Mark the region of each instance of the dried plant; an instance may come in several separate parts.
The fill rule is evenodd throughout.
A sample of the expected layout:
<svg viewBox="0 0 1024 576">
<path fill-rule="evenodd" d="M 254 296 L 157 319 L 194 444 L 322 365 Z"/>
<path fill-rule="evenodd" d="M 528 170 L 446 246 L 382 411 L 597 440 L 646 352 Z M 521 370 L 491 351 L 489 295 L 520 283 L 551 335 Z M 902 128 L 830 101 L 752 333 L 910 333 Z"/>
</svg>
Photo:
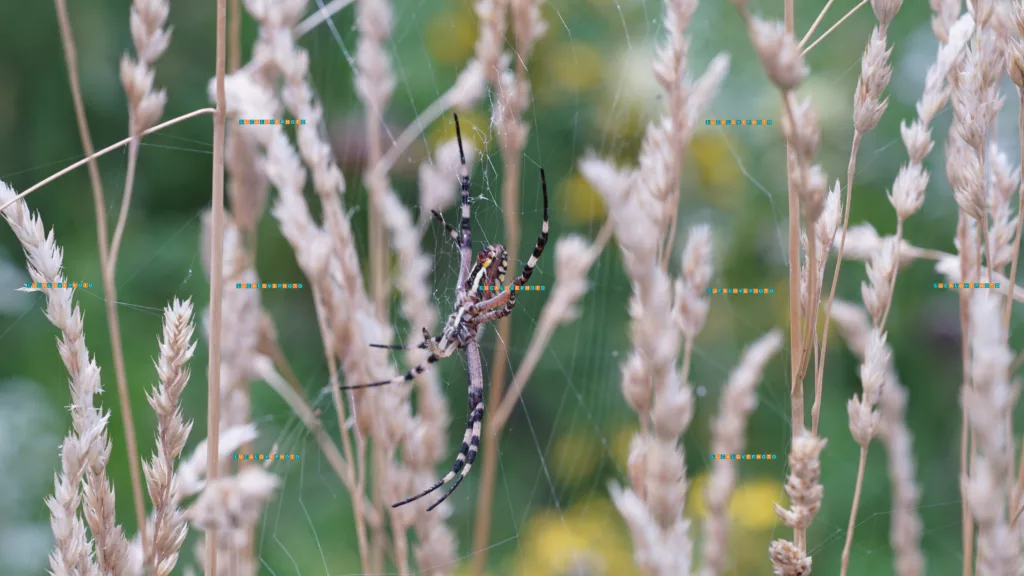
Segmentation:
<svg viewBox="0 0 1024 576">
<path fill-rule="evenodd" d="M 65 439 L 61 455 L 61 473 L 55 476 L 55 496 L 47 501 L 51 514 L 51 523 L 56 539 L 55 549 L 50 558 L 51 569 L 58 574 L 120 574 L 127 560 L 127 541 L 115 517 L 113 489 L 107 476 L 107 468 L 111 447 L 106 428 L 109 415 L 95 403 L 102 391 L 99 370 L 85 343 L 82 313 L 73 302 L 74 289 L 64 288 L 44 288 L 47 319 L 61 331 L 58 350 L 69 376 L 73 430 Z M 63 249 L 56 243 L 53 230 L 47 233 L 39 216 L 31 214 L 25 202 L 19 200 L 2 214 L 23 248 L 32 281 L 40 283 L 64 283 L 68 280 L 63 275 Z M 15 197 L 15 192 L 0 180 L 0 201 L 7 202 Z M 80 506 L 92 538 L 87 537 L 79 515 Z"/>
<path fill-rule="evenodd" d="M 730 375 L 719 401 L 719 412 L 712 426 L 713 437 L 711 451 L 716 454 L 733 454 L 745 452 L 747 420 L 757 405 L 756 389 L 762 377 L 766 365 L 782 346 L 782 334 L 778 331 L 771 331 L 746 349 L 739 364 Z M 729 541 L 728 503 L 737 479 L 736 464 L 733 460 L 716 460 L 713 467 L 705 496 L 709 512 L 704 526 L 703 565 L 703 574 L 709 576 L 726 573 L 728 569 Z"/>
<path fill-rule="evenodd" d="M 187 365 L 195 350 L 195 343 L 191 341 L 194 329 L 191 301 L 182 302 L 176 299 L 164 311 L 163 339 L 160 343 L 160 354 L 156 364 L 160 384 L 147 398 L 157 417 L 157 452 L 148 463 L 142 465 L 150 498 L 153 503 L 153 525 L 149 550 L 151 557 L 146 563 L 160 576 L 169 575 L 177 562 L 179 550 L 187 533 L 184 516 L 175 503 L 178 480 L 174 472 L 175 462 L 185 445 L 193 423 L 184 421 L 180 406 L 181 395 L 191 374 Z"/>
<path fill-rule="evenodd" d="M 453 83 L 392 141 L 383 132 L 397 78 L 389 55 L 397 7 L 387 0 L 335 0 L 304 20 L 308 0 L 243 0 L 259 31 L 249 62 L 241 67 L 239 3 L 232 8 L 231 75 L 225 76 L 226 0 L 217 2 L 217 73 L 208 90 L 217 105 L 157 125 L 168 99 L 155 81 L 154 65 L 169 47 L 168 0 L 133 0 L 129 18 L 135 56 L 123 56 L 119 69 L 129 109 L 130 138 L 94 153 L 85 116 L 66 1 L 55 0 L 84 159 L 18 194 L 0 181 L 0 210 L 24 248 L 33 281 L 61 283 L 62 252 L 21 198 L 79 165 L 90 165 L 105 296 L 139 530 L 129 545 L 114 513 L 114 492 L 106 473 L 111 450 L 96 361 L 90 358 L 73 289 L 45 289 L 47 318 L 62 331 L 57 347 L 70 376 L 72 429 L 63 441 L 54 495 L 47 499 L 55 541 L 49 564 L 53 574 L 171 574 L 190 524 L 205 533 L 197 558 L 209 574 L 256 574 L 256 522 L 280 481 L 258 464 L 231 465 L 225 456 L 254 442 L 249 388 L 265 381 L 308 429 L 351 500 L 362 571 L 445 575 L 455 572 L 460 548 L 448 521 L 450 503 L 431 513 L 418 505 L 393 509 L 386 504 L 435 479 L 445 453 L 450 411 L 437 373 L 417 373 L 413 388 L 392 386 L 342 393 L 340 385 L 378 381 L 399 371 L 384 352 L 367 352 L 368 344 L 390 343 L 397 324 L 433 330 L 439 317 L 429 285 L 434 260 L 421 248 L 431 211 L 455 204 L 457 144 L 444 141 L 419 168 L 419 214 L 405 205 L 390 172 L 431 124 L 451 109 L 473 107 L 490 91 L 491 129 L 502 158 L 501 206 L 510 263 L 517 262 L 522 158 L 530 133 L 527 116 L 534 97 L 527 66 L 548 26 L 538 0 L 476 0 L 478 27 L 474 50 Z M 812 100 L 795 95 L 811 74 L 804 56 L 862 6 L 862 1 L 816 40 L 811 38 L 834 1 L 829 0 L 801 39 L 796 34 L 794 0 L 785 0 L 783 21 L 767 21 L 751 13 L 747 0 L 734 0 L 765 74 L 779 94 L 787 170 L 791 439 L 785 488 L 790 504 L 773 508 L 794 537 L 772 541 L 768 551 L 775 575 L 808 576 L 814 564 L 806 533 L 823 504 L 822 454 L 828 442 L 818 435 L 830 321 L 834 321 L 860 365 L 861 390 L 847 401 L 849 428 L 860 457 L 839 573 L 848 572 L 869 447 L 876 435 L 886 450 L 892 505 L 890 536 L 897 575 L 925 574 L 913 438 L 906 419 L 909 391 L 899 383 L 887 323 L 900 270 L 925 259 L 952 282 L 1000 282 L 1001 289 L 960 298 L 963 427 L 960 444 L 964 574 L 1016 575 L 1021 571 L 1020 512 L 1024 495 L 1024 445 L 1015 477 L 1012 415 L 1019 393 L 1009 343 L 1010 306 L 1024 295 L 1015 284 L 1024 216 L 1024 182 L 1017 167 L 993 141 L 1006 73 L 1024 105 L 1024 9 L 1006 2 L 968 0 L 966 15 L 957 0 L 930 0 L 932 29 L 940 45 L 911 122 L 899 124 L 908 159 L 894 175 L 888 197 L 896 218 L 895 234 L 881 237 L 869 223 L 849 224 L 860 142 L 883 121 L 892 71 L 889 32 L 902 0 L 870 0 L 877 24 L 866 39 L 852 105 L 852 140 L 844 188 L 830 181 L 818 159 L 823 130 Z M 553 289 L 539 315 L 528 347 L 506 391 L 507 349 L 497 345 L 489 381 L 490 403 L 472 547 L 475 573 L 485 570 L 498 461 L 498 439 L 557 329 L 579 318 L 590 270 L 613 234 L 632 290 L 628 303 L 630 351 L 621 366 L 620 389 L 640 423 L 629 449 L 627 488 L 613 482 L 608 490 L 632 537 L 635 562 L 649 575 L 724 574 L 729 570 L 729 502 L 739 478 L 735 462 L 715 461 L 704 496 L 708 512 L 698 539 L 685 509 L 689 485 L 683 439 L 694 417 L 693 350 L 708 319 L 714 256 L 711 227 L 692 224 L 681 252 L 674 246 L 683 202 L 683 160 L 700 118 L 728 72 L 729 56 L 717 54 L 699 78 L 691 79 L 689 26 L 698 0 L 665 0 L 664 37 L 654 56 L 651 73 L 664 91 L 666 110 L 646 126 L 635 168 L 621 168 L 587 153 L 577 168 L 604 201 L 610 216 L 593 242 L 573 234 L 556 240 Z M 159 383 L 147 397 L 157 419 L 155 455 L 141 465 L 153 510 L 145 514 L 116 309 L 116 261 L 125 231 L 142 136 L 196 115 L 215 113 L 212 212 L 204 214 L 201 241 L 212 292 L 203 323 L 210 348 L 208 437 L 189 458 L 181 459 L 191 427 L 180 406 L 194 348 L 191 299 L 166 307 L 157 368 Z M 368 196 L 368 259 L 361 261 L 346 201 L 347 183 L 325 134 L 326 116 L 310 77 L 310 57 L 297 38 L 348 5 L 355 5 L 354 87 L 364 115 L 369 162 L 359 179 Z M 256 233 L 269 202 L 271 215 L 309 283 L 339 431 L 329 436 L 281 350 L 273 320 L 256 291 L 224 291 L 231 283 L 259 283 Z M 713 453 L 742 453 L 764 368 L 782 346 L 782 332 L 774 329 L 749 346 L 723 387 L 711 428 Z M 948 183 L 959 210 L 954 254 L 915 245 L 903 237 L 905 220 L 921 210 L 931 178 L 926 159 L 934 147 L 933 120 L 950 101 L 954 117 L 944 147 Z M 125 192 L 109 247 L 97 157 L 128 144 Z M 843 259 L 866 262 L 861 306 L 835 299 Z M 225 119 L 281 117 L 306 119 L 293 133 L 279 126 L 233 127 L 225 144 Z M 817 329 L 830 251 L 836 255 L 820 336 Z M 810 368 L 815 384 L 810 424 L 805 421 L 804 381 Z M 426 352 L 412 348 L 402 358 L 410 367 L 424 360 Z M 230 172 L 230 214 L 223 207 L 225 163 Z M 304 194 L 308 177 L 320 206 L 311 208 Z M 498 327 L 499 342 L 511 342 L 507 318 Z M 399 322 L 390 313 L 391 287 L 397 290 Z M 1017 137 L 1024 140 L 1024 109 Z"/>
</svg>

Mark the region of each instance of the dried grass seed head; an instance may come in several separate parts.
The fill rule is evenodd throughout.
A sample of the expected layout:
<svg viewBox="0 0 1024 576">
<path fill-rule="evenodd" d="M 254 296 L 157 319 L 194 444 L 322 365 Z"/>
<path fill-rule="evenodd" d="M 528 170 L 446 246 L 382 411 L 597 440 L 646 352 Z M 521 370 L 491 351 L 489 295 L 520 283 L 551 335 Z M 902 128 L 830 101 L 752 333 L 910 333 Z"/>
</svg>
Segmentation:
<svg viewBox="0 0 1024 576">
<path fill-rule="evenodd" d="M 934 143 L 931 139 L 931 132 L 927 125 L 918 117 L 908 126 L 903 120 L 900 127 L 901 137 L 907 151 L 911 163 L 923 164 L 924 160 L 933 148 Z"/>
<path fill-rule="evenodd" d="M 169 2 L 165 0 L 135 0 L 130 10 L 130 28 L 133 41 L 139 59 L 147 65 L 151 65 L 162 56 L 169 44 L 171 37 L 171 29 L 164 29 L 169 13 Z"/>
<path fill-rule="evenodd" d="M 817 254 L 823 266 L 827 259 L 827 255 L 833 244 L 841 217 L 840 194 L 840 183 L 837 179 L 826 197 L 822 214 L 815 224 L 815 238 L 818 245 Z"/>
<path fill-rule="evenodd" d="M 893 184 L 892 190 L 888 195 L 889 200 L 896 212 L 899 219 L 904 221 L 917 212 L 923 205 L 925 192 L 929 178 L 929 174 L 920 163 L 913 163 L 902 165 Z"/>
<path fill-rule="evenodd" d="M 791 542 L 784 540 L 775 540 L 770 544 L 769 551 L 773 567 L 773 574 L 780 576 L 810 576 L 812 567 L 812 558 Z"/>
<path fill-rule="evenodd" d="M 799 155 L 805 162 L 809 162 L 815 156 L 820 144 L 820 135 L 821 131 L 817 114 L 810 97 L 798 101 L 794 94 L 786 97 L 793 116 L 792 120 L 788 114 L 783 114 L 782 123 L 782 129 L 784 137 L 796 150 Z"/>
<path fill-rule="evenodd" d="M 765 21 L 753 16 L 749 21 L 751 38 L 756 52 L 767 74 L 773 83 L 783 92 L 791 90 L 802 83 L 809 71 L 805 63 L 799 47 L 792 35 L 786 32 L 784 24 L 779 21 Z"/>
<path fill-rule="evenodd" d="M 902 0 L 871 0 L 871 7 L 880 26 L 883 30 L 887 28 L 898 12 L 902 4 Z"/>
<path fill-rule="evenodd" d="M 862 299 L 866 308 L 876 324 L 880 321 L 881 317 L 892 298 L 891 286 L 893 276 L 896 272 L 895 254 L 896 244 L 894 237 L 886 237 L 882 241 L 878 250 L 872 255 L 866 267 L 868 282 L 861 282 L 861 289 Z"/>
<path fill-rule="evenodd" d="M 1012 82 L 1017 86 L 1018 90 L 1024 88 L 1024 43 L 1017 39 L 1010 39 L 1007 47 L 1006 68 Z"/>
<path fill-rule="evenodd" d="M 882 99 L 882 94 L 889 83 L 891 76 L 891 68 L 888 63 L 888 59 L 891 53 L 891 48 L 887 48 L 885 35 L 877 26 L 873 31 L 864 51 L 861 61 L 861 72 L 854 95 L 853 116 L 855 128 L 861 134 L 868 132 L 876 126 L 887 106 L 887 99 Z M 885 3 L 893 0 L 880 0 Z"/>
<path fill-rule="evenodd" d="M 821 165 L 813 165 L 803 173 L 798 185 L 797 190 L 801 203 L 802 214 L 806 222 L 813 223 L 817 221 L 823 210 L 826 197 L 827 183 L 827 177 Z"/>
</svg>

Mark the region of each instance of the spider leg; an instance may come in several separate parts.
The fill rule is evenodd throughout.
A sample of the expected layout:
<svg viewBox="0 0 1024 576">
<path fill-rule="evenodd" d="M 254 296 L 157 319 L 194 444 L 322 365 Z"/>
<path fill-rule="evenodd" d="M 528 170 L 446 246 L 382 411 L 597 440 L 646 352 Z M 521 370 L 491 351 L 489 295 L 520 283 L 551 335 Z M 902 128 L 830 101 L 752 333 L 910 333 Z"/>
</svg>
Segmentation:
<svg viewBox="0 0 1024 576">
<path fill-rule="evenodd" d="M 460 239 L 458 233 L 451 225 L 446 222 L 441 214 L 434 210 L 431 210 L 431 212 L 434 217 L 444 228 L 447 234 L 458 244 Z"/>
<path fill-rule="evenodd" d="M 484 411 L 484 405 L 481 389 L 471 389 L 470 402 L 474 407 L 469 417 L 460 450 L 452 469 L 444 477 L 429 488 L 413 496 L 391 505 L 394 509 L 417 500 L 435 491 L 452 480 L 456 480 L 440 499 L 428 507 L 426 511 L 432 511 L 449 497 L 468 474 L 475 460 L 479 447 L 482 420 Z"/>
<path fill-rule="evenodd" d="M 511 288 L 506 290 L 509 294 L 508 298 L 505 302 L 504 310 L 506 315 L 512 311 L 516 303 L 516 291 L 529 280 L 536 265 L 545 248 L 548 240 L 549 226 L 548 201 L 548 193 L 544 169 L 540 169 L 540 173 L 542 186 L 543 200 L 543 220 L 541 230 L 531 256 L 524 267 L 521 274 L 513 281 Z M 494 319 L 499 318 L 504 316 L 496 316 Z"/>
<path fill-rule="evenodd" d="M 459 176 L 461 193 L 461 212 L 459 244 L 460 252 L 460 271 L 457 286 L 462 287 L 468 278 L 473 258 L 470 219 L 471 212 L 470 205 L 470 179 L 463 146 L 460 126 L 457 114 L 453 114 L 455 123 L 457 140 L 459 148 L 460 158 Z"/>
<path fill-rule="evenodd" d="M 505 316 L 512 311 L 516 303 L 516 291 L 529 280 L 536 265 L 545 248 L 548 238 L 549 229 L 548 208 L 548 197 L 545 173 L 541 169 L 541 176 L 543 196 L 544 216 L 541 232 L 538 238 L 534 249 L 522 272 L 507 289 L 488 299 L 470 305 L 468 312 L 471 317 L 475 317 L 474 324 L 482 324 Z M 499 315 L 493 315 L 489 313 L 482 316 L 475 316 L 481 312 L 492 309 L 504 303 L 505 314 Z"/>
<path fill-rule="evenodd" d="M 414 380 L 415 376 L 424 372 L 428 365 L 435 363 L 442 357 L 435 353 L 431 353 L 426 360 L 407 372 L 403 375 L 392 378 L 388 380 L 364 384 L 345 386 L 341 386 L 340 389 L 345 390 L 351 390 L 377 387 Z"/>
<path fill-rule="evenodd" d="M 369 344 L 370 347 L 393 350 L 405 350 L 422 349 L 426 349 L 426 342 L 415 345 L 399 345 L 377 344 Z"/>
</svg>

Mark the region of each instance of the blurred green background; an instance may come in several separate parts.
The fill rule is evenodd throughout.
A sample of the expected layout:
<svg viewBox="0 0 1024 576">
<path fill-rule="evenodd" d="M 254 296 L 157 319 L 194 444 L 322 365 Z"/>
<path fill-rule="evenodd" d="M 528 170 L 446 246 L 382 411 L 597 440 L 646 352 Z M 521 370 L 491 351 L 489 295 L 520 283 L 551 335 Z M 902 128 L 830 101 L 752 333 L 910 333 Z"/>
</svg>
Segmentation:
<svg viewBox="0 0 1024 576">
<path fill-rule="evenodd" d="M 632 574 L 631 543 L 607 497 L 608 481 L 624 482 L 625 458 L 636 421 L 619 394 L 619 364 L 629 352 L 626 305 L 631 292 L 613 243 L 590 272 L 592 285 L 578 321 L 557 331 L 502 439 L 488 567 L 492 574 L 566 575 L 575 556 L 588 553 L 599 560 L 592 574 Z M 702 2 L 689 29 L 691 74 L 698 75 L 719 50 L 732 54 L 732 69 L 706 118 L 772 118 L 773 127 L 700 127 L 685 160 L 678 251 L 690 224 L 709 222 L 715 235 L 715 286 L 774 286 L 774 296 L 714 296 L 708 325 L 700 336 L 691 379 L 698 394 L 696 416 L 685 439 L 694 537 L 698 539 L 712 418 L 721 386 L 746 343 L 787 320 L 785 159 L 779 128 L 778 95 L 767 83 L 736 12 L 728 2 Z M 552 236 L 595 235 L 606 215 L 600 200 L 575 169 L 586 151 L 634 165 L 645 124 L 664 109 L 649 63 L 663 34 L 660 1 L 552 0 L 541 8 L 550 28 L 528 63 L 534 96 L 521 185 L 523 254 L 528 252 L 540 219 L 537 167 L 545 166 L 552 188 Z M 190 297 L 205 309 L 209 288 L 199 258 L 199 221 L 210 199 L 212 120 L 203 116 L 144 139 L 117 280 L 128 373 L 142 456 L 153 450 L 154 418 L 144 398 L 154 381 L 161 307 L 174 297 Z M 43 497 L 52 493 L 60 440 L 69 426 L 67 377 L 54 345 L 56 331 L 41 314 L 42 296 L 14 291 L 27 280 L 19 246 L 6 226 L 0 226 L 0 495 L 0 573 L 42 574 L 52 544 Z M 937 276 L 926 261 L 901 271 L 889 328 L 897 368 L 911 392 L 908 421 L 914 433 L 928 574 L 960 573 L 960 497 L 957 489 L 959 337 L 956 296 L 930 288 Z M 21 191 L 82 156 L 54 11 L 50 2 L 0 2 L 0 178 Z M 258 539 L 262 574 L 356 573 L 359 567 L 348 498 L 301 426 L 268 387 L 252 386 L 254 419 L 261 429 L 257 449 L 302 453 L 301 463 L 275 465 L 283 486 L 265 512 Z M 119 519 L 131 535 L 135 525 L 105 317 L 88 174 L 83 168 L 48 186 L 28 199 L 63 245 L 67 277 L 98 284 L 75 298 L 85 313 L 88 345 L 103 368 Z M 478 23 L 469 0 L 396 1 L 391 53 L 398 84 L 387 117 L 389 141 L 449 86 L 472 51 Z M 926 2 L 907 2 L 888 31 L 894 68 L 889 109 L 860 149 L 851 223 L 870 221 L 883 233 L 893 233 L 895 218 L 884 194 L 906 156 L 899 138 L 899 120 L 910 120 L 936 47 Z M 777 461 L 744 463 L 733 507 L 735 574 L 769 574 L 766 550 L 771 537 L 791 537 L 770 512 L 772 502 L 781 501 L 789 434 L 788 361 L 780 356 L 768 368 L 748 438 L 749 451 L 779 454 Z M 324 25 L 302 39 L 338 158 L 349 184 L 345 199 L 362 255 L 366 254 L 366 196 L 359 180 L 366 148 L 362 112 L 352 90 L 353 8 L 334 17 L 339 39 Z M 817 574 L 837 574 L 859 453 L 848 432 L 845 403 L 858 388 L 855 361 L 833 334 L 826 371 L 821 434 L 830 440 L 821 460 L 826 499 L 808 538 Z M 126 137 L 128 116 L 116 64 L 130 46 L 127 0 L 92 3 L 69 2 L 92 135 L 98 148 Z M 812 96 L 824 130 L 819 160 L 831 176 L 844 182 L 852 132 L 851 104 L 861 52 L 875 20 L 866 6 L 810 53 L 811 76 L 801 93 Z M 176 0 L 171 6 L 172 43 L 156 67 L 156 83 L 169 91 L 165 119 L 208 105 L 205 88 L 214 68 L 213 2 Z M 328 381 L 308 290 L 265 293 L 263 301 L 277 322 L 282 346 L 310 396 Z M 883 449 L 876 443 L 871 449 L 850 574 L 890 574 L 889 494 Z M 490 124 L 489 98 L 464 117 L 481 153 L 474 170 L 474 234 L 477 241 L 502 239 L 501 160 Z M 944 176 L 942 147 L 950 117 L 948 107 L 935 122 L 931 181 L 924 210 L 907 223 L 906 237 L 915 244 L 950 251 L 957 212 Z M 258 270 L 265 281 L 302 282 L 293 254 L 268 215 L 260 231 Z M 492 330 L 484 338 L 485 363 L 496 346 L 508 346 L 511 370 L 517 369 L 547 294 L 521 298 L 510 342 L 498 342 Z M 474 473 L 453 497 L 450 524 L 459 537 L 460 571 L 468 568 L 479 475 Z M 434 229 L 425 234 L 425 251 L 435 255 L 434 295 L 443 315 L 450 306 L 458 255 Z M 448 118 L 437 122 L 392 174 L 396 188 L 418 217 L 415 173 L 425 148 L 452 134 Z M 201 338 L 183 411 L 196 422 L 187 450 L 205 435 L 206 341 Z M 453 408 L 449 438 L 454 454 L 466 395 L 464 363 L 453 359 L 438 365 Z M 115 221 L 128 158 L 123 150 L 101 159 L 108 219 Z M 838 296 L 859 302 L 863 266 L 844 265 Z M 797 0 L 797 30 L 806 32 L 824 1 Z M 533 282 L 553 284 L 553 249 L 541 261 Z M 781 19 L 782 2 L 753 1 L 754 12 Z M 1011 158 L 1020 156 L 1011 128 L 996 135 Z M 256 33 L 254 22 L 243 20 L 243 50 L 247 57 Z M 827 16 L 818 34 L 854 5 L 843 0 Z M 1018 107 L 1011 95 L 999 122 L 1012 128 Z M 321 416 L 334 433 L 338 424 L 328 402 Z M 193 564 L 191 537 L 176 571 Z M 416 331 L 395 318 L 397 340 Z"/>
</svg>

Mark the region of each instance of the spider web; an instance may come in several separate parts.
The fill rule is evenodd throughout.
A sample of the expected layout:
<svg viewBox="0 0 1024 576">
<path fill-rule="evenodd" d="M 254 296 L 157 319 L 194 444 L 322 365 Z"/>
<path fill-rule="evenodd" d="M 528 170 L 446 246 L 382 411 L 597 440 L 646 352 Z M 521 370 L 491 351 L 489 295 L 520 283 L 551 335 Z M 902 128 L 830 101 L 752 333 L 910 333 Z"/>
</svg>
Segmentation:
<svg viewBox="0 0 1024 576">
<path fill-rule="evenodd" d="M 618 552 L 632 547 L 606 492 L 609 480 L 625 483 L 625 455 L 637 422 L 619 392 L 619 364 L 629 355 L 626 306 L 631 293 L 614 242 L 590 270 L 591 291 L 581 304 L 582 318 L 558 330 L 503 433 L 488 555 L 493 574 L 568 574 L 573 554 L 597 559 L 583 574 L 613 573 Z M 572 219 L 579 205 L 563 182 L 576 177 L 575 162 L 588 150 L 626 162 L 637 155 L 642 124 L 663 108 L 648 65 L 662 35 L 661 4 L 653 1 L 554 0 L 543 8 L 549 31 L 529 65 L 534 83 L 529 143 L 523 155 L 520 192 L 521 254 L 528 254 L 541 221 L 538 168 L 546 168 L 551 186 L 552 240 L 530 283 L 553 287 L 553 253 L 558 237 L 571 232 L 594 238 L 602 218 Z M 745 345 L 786 318 L 786 202 L 783 149 L 778 128 L 719 127 L 698 132 L 687 159 L 677 252 L 690 224 L 710 222 L 716 243 L 715 286 L 774 286 L 775 296 L 713 296 L 708 326 L 697 342 L 691 378 L 697 395 L 696 416 L 684 441 L 691 487 L 687 515 L 700 520 L 700 478 L 708 470 L 709 423 L 717 409 L 718 392 Z M 914 433 L 928 574 L 957 574 L 961 560 L 957 475 L 958 345 L 947 342 L 956 325 L 956 300 L 924 289 L 934 275 L 926 262 L 901 272 L 896 299 L 908 312 L 894 320 L 891 338 L 898 368 L 911 393 L 909 424 Z M 147 164 L 208 162 L 212 149 L 207 128 L 185 125 L 145 138 L 129 230 L 146 238 L 122 251 L 119 280 L 122 332 L 146 336 L 125 341 L 138 420 L 141 391 L 156 380 L 146 360 L 155 354 L 162 307 L 174 294 L 204 303 L 209 287 L 197 263 L 199 218 L 209 202 L 198 195 L 170 210 L 159 198 L 167 190 L 145 177 Z M 282 485 L 262 516 L 256 542 L 261 574 L 359 574 L 349 497 L 305 429 L 273 392 L 258 383 L 252 387 L 253 418 L 261 430 L 255 451 L 301 454 L 301 460 L 271 465 Z M 790 538 L 789 530 L 763 518 L 774 501 L 782 502 L 790 435 L 788 361 L 777 359 L 766 370 L 747 441 L 750 453 L 776 453 L 779 460 L 739 464 L 739 492 L 747 495 L 734 523 L 735 574 L 769 572 L 765 551 L 771 538 Z M 42 296 L 7 292 L 0 300 L 0 358 L 37 383 L 0 382 L 0 408 L 41 415 L 27 423 L 34 434 L 0 434 L 0 455 L 52 452 L 67 426 L 63 367 L 18 364 L 16 357 L 34 346 L 51 346 L 52 330 L 39 312 Z M 923 9 L 903 7 L 895 40 L 892 100 L 883 125 L 863 143 L 857 169 L 853 224 L 868 219 L 883 233 L 893 232 L 892 215 L 883 195 L 905 156 L 894 123 L 911 115 L 936 44 Z M 823 573 L 831 573 L 843 548 L 858 453 L 846 427 L 845 402 L 858 388 L 855 364 L 837 335 L 831 335 L 821 433 L 830 443 L 821 456 L 826 498 L 810 532 L 808 549 Z M 410 119 L 448 88 L 456 65 L 437 64 L 429 31 L 445 18 L 459 18 L 441 29 L 453 34 L 473 24 L 471 2 L 417 0 L 396 8 L 391 57 L 398 82 L 388 118 Z M 689 27 L 691 69 L 699 72 L 720 49 L 733 53 L 731 74 L 705 116 L 715 118 L 777 118 L 778 97 L 768 86 L 730 5 L 705 1 Z M 820 158 L 829 173 L 844 178 L 850 135 L 849 102 L 859 67 L 859 54 L 841 46 L 861 46 L 873 22 L 863 10 L 811 55 L 812 79 L 807 88 L 822 118 L 825 137 Z M 361 144 L 350 135 L 365 130 L 354 106 L 350 79 L 355 36 L 351 7 L 303 39 L 338 157 L 359 158 Z M 48 548 L 45 510 L 36 505 L 52 490 L 50 467 L 5 467 L 0 473 L 0 564 L 29 575 L 43 569 Z M 337 438 L 339 424 L 327 397 L 318 394 L 327 380 L 308 292 L 264 292 L 263 303 L 278 322 L 279 340 L 329 434 Z M 465 133 L 478 145 L 472 176 L 474 246 L 502 242 L 501 164 L 487 103 L 467 117 Z M 91 213 L 84 171 L 29 200 L 58 232 L 69 277 L 98 282 L 94 229 L 77 232 L 69 202 L 82 214 Z M 883 448 L 877 442 L 871 449 L 853 548 L 851 574 L 891 573 L 888 489 Z M 928 203 L 906 232 L 913 243 L 949 250 L 955 207 L 944 179 L 940 136 L 948 129 L 948 109 L 937 119 Z M 495 347 L 507 349 L 509 382 L 526 350 L 547 293 L 521 296 L 507 343 L 487 328 L 483 340 L 484 374 L 489 375 Z M 434 256 L 433 301 L 443 317 L 452 309 L 459 254 L 445 235 L 432 226 L 424 236 L 424 249 Z M 459 567 L 467 572 L 477 551 L 471 550 L 481 462 L 452 497 L 449 523 L 459 539 Z M 0 178 L 21 189 L 78 157 L 73 122 L 67 122 L 68 153 L 0 163 Z M 266 281 L 301 281 L 289 250 L 267 217 L 261 235 L 259 270 Z M 436 365 L 453 413 L 448 438 L 454 460 L 465 406 L 466 366 L 460 355 Z M 557 86 L 549 62 L 559 56 L 581 68 L 596 45 L 602 57 L 602 81 L 592 88 Z M 103 290 L 81 289 L 77 299 L 86 313 L 90 347 L 102 363 L 111 356 L 103 332 Z M 350 185 L 347 199 L 361 253 L 366 251 L 365 205 L 355 173 L 343 165 Z M 1 231 L 0 277 L 15 286 L 27 281 L 10 235 Z M 204 343 L 184 402 L 186 415 L 205 414 Z M 112 374 L 106 374 L 114 461 L 124 456 Z M 411 160 L 395 167 L 397 189 L 418 217 Z M 837 296 L 858 302 L 862 265 L 845 264 Z M 114 471 L 122 519 L 131 515 L 126 471 Z M 416 342 L 419 329 L 396 320 L 396 341 Z M 1010 158 L 1019 150 L 1010 129 L 996 135 Z M 920 347 L 942 351 L 951 346 L 953 360 L 931 362 Z M 147 458 L 154 441 L 143 425 L 139 452 Z M 1002 125 L 1012 126 L 1017 107 L 1010 101 L 1003 109 Z M 120 199 L 107 196 L 108 219 L 115 219 Z M 778 7 L 761 2 L 759 12 L 777 16 Z M 0 411 L 0 430 L 18 420 Z M 436 143 L 429 130 L 420 140 L 426 150 Z M 809 11 L 797 19 L 799 31 L 809 27 Z M 125 155 L 100 162 L 119 165 L 123 175 Z M 398 136 L 393 124 L 384 133 L 388 144 Z M 180 566 L 193 564 L 188 543 Z M 198 422 L 190 445 L 204 435 Z M 145 233 L 139 231 L 144 212 L 149 220 Z M 593 525 L 612 536 L 594 537 Z M 484 386 L 489 409 L 497 407 Z M 690 530 L 699 540 L 699 520 Z"/>
</svg>

